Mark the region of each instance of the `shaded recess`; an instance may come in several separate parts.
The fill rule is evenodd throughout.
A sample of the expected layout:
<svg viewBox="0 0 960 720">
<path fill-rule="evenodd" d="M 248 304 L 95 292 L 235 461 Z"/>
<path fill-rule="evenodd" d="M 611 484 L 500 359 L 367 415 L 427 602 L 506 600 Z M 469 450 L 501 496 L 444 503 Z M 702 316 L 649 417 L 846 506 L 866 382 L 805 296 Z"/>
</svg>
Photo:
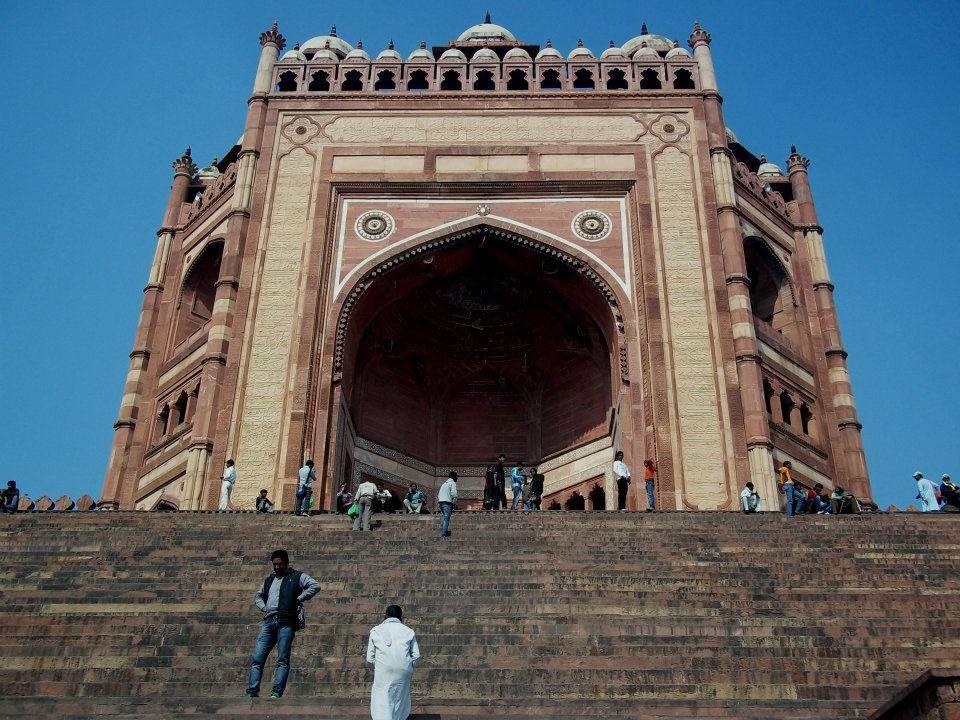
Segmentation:
<svg viewBox="0 0 960 720">
<path fill-rule="evenodd" d="M 608 302 L 593 283 L 560 260 L 480 232 L 469 240 L 409 259 L 378 278 L 363 292 L 351 316 L 344 360 L 343 385 L 358 435 L 435 464 L 487 463 L 499 453 L 534 461 L 607 434 L 612 404 L 611 374 L 614 325 Z"/>
</svg>

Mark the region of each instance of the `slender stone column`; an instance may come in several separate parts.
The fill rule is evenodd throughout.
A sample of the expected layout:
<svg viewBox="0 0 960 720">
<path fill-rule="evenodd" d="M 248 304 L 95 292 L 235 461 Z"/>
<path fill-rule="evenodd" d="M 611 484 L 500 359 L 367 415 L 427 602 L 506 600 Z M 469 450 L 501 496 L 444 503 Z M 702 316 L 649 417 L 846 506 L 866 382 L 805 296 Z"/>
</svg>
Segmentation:
<svg viewBox="0 0 960 720">
<path fill-rule="evenodd" d="M 223 377 L 232 333 L 243 243 L 248 231 L 253 184 L 262 136 L 268 94 L 271 90 L 273 69 L 285 41 L 275 24 L 260 36 L 261 52 L 248 109 L 242 144 L 237 163 L 237 178 L 233 193 L 211 324 L 204 355 L 201 382 L 189 451 L 182 509 L 203 509 L 212 497 L 210 459 L 221 396 Z M 243 468 L 237 467 L 238 474 L 243 474 Z"/>
<path fill-rule="evenodd" d="M 197 169 L 191 158 L 191 151 L 188 147 L 182 156 L 173 162 L 174 177 L 162 225 L 157 234 L 157 245 L 147 284 L 144 290 L 144 297 L 132 351 L 118 418 L 114 425 L 115 434 L 100 502 L 100 506 L 118 508 L 120 503 L 124 476 L 129 466 L 130 448 L 134 432 L 140 413 L 144 378 L 149 364 L 150 352 L 170 249 L 176 228 L 179 224 L 179 215 L 189 187 L 190 181 Z M 149 411 L 144 414 L 148 422 L 152 416 Z"/>
<path fill-rule="evenodd" d="M 727 145 L 726 132 L 710 48 L 711 36 L 696 23 L 689 39 L 698 66 L 703 97 L 717 204 L 718 222 L 730 311 L 741 398 L 745 424 L 750 479 L 761 496 L 763 510 L 779 509 L 769 425 L 765 406 L 759 350 L 750 298 L 750 283 L 747 273 L 732 168 L 732 154 Z"/>
<path fill-rule="evenodd" d="M 835 288 L 829 277 L 822 238 L 822 233 L 811 192 L 808 174 L 809 160 L 798 153 L 795 147 L 791 147 L 791 154 L 788 160 L 788 171 L 794 198 L 798 205 L 800 220 L 799 227 L 806 242 L 814 293 L 821 329 L 833 407 L 837 415 L 843 461 L 836 468 L 842 484 L 860 497 L 872 497 L 866 465 L 861 433 L 862 426 L 858 419 L 846 359 L 848 354 L 843 347 L 833 293 Z"/>
</svg>

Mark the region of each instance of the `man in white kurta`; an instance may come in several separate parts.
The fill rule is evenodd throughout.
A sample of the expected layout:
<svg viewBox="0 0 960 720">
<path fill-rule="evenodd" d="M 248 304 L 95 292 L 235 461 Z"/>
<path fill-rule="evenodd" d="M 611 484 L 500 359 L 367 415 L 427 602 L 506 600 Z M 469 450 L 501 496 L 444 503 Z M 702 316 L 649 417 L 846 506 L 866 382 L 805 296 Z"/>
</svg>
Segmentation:
<svg viewBox="0 0 960 720">
<path fill-rule="evenodd" d="M 914 474 L 917 485 L 918 493 L 917 497 L 921 502 L 921 510 L 924 512 L 935 512 L 939 511 L 939 503 L 936 497 L 936 486 L 919 471 Z"/>
<path fill-rule="evenodd" d="M 367 650 L 366 662 L 374 666 L 374 678 L 371 695 L 371 720 L 406 720 L 411 710 L 411 680 L 413 672 L 420 658 L 420 653 L 414 631 L 402 623 L 402 608 L 392 605 L 387 608 L 385 621 L 371 630 Z"/>
</svg>

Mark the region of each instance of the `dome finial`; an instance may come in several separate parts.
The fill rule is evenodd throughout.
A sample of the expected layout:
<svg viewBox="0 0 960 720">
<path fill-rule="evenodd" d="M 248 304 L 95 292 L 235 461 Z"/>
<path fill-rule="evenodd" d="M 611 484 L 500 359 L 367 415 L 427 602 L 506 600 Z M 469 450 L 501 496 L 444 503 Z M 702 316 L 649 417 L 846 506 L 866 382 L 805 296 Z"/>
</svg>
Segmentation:
<svg viewBox="0 0 960 720">
<path fill-rule="evenodd" d="M 419 48 L 421 49 L 425 49 L 426 48 L 426 44 L 425 41 L 421 40 L 419 44 Z"/>
<path fill-rule="evenodd" d="M 766 157 L 764 153 L 762 153 L 760 157 L 760 162 L 762 163 L 766 163 L 767 161 Z"/>
<path fill-rule="evenodd" d="M 484 22 L 487 24 L 491 24 L 492 22 L 491 14 L 489 10 L 485 13 L 485 17 Z"/>
<path fill-rule="evenodd" d="M 391 38 L 388 44 L 388 49 L 392 50 L 396 49 L 394 47 L 394 43 L 392 39 Z"/>
<path fill-rule="evenodd" d="M 577 47 L 580 48 L 584 47 L 584 45 L 582 39 L 578 39 L 578 42 Z"/>
<path fill-rule="evenodd" d="M 358 49 L 362 49 L 363 47 L 362 40 L 358 40 L 356 47 Z"/>
<path fill-rule="evenodd" d="M 648 28 L 646 23 L 644 22 L 643 21 L 641 28 L 641 35 L 645 35 L 649 34 Z"/>
<path fill-rule="evenodd" d="M 552 45 L 552 40 L 548 39 L 546 42 L 546 47 L 550 48 L 554 47 Z"/>
<path fill-rule="evenodd" d="M 616 46 L 613 40 L 610 40 L 609 44 L 609 48 L 615 48 Z"/>
<path fill-rule="evenodd" d="M 296 43 L 293 49 L 295 50 L 299 50 L 300 48 L 300 44 L 298 43 Z"/>
<path fill-rule="evenodd" d="M 332 25 L 330 31 L 329 35 L 332 37 L 337 37 L 337 30 L 336 25 Z"/>
</svg>

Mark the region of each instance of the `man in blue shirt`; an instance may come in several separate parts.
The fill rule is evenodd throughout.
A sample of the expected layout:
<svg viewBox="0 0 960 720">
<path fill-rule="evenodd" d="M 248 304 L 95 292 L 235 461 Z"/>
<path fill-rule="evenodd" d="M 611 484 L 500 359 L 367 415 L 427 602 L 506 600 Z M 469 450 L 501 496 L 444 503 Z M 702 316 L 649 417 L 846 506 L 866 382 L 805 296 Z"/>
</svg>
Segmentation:
<svg viewBox="0 0 960 720">
<path fill-rule="evenodd" d="M 409 490 L 404 499 L 403 504 L 409 514 L 420 514 L 424 499 L 424 495 L 419 489 L 416 483 L 410 485 Z"/>
<path fill-rule="evenodd" d="M 511 509 L 516 510 L 522 497 L 522 489 L 526 477 L 523 471 L 523 462 L 518 462 L 516 466 L 511 471 L 511 484 L 513 495 L 512 505 Z"/>
</svg>

